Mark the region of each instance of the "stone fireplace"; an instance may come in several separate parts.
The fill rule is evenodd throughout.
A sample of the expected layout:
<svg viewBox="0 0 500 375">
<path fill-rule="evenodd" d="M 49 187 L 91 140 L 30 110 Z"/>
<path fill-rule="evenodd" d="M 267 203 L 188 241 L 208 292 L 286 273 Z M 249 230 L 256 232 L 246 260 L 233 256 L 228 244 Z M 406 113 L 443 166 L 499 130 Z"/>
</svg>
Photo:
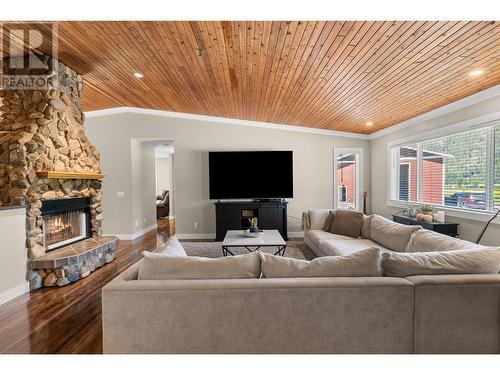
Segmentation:
<svg viewBox="0 0 500 375">
<path fill-rule="evenodd" d="M 62 63 L 50 57 L 45 57 L 46 63 L 56 68 L 49 87 L 45 90 L 0 89 L 0 205 L 26 205 L 27 211 L 26 233 L 27 237 L 26 245 L 31 270 L 29 279 L 33 290 L 43 286 L 65 285 L 87 275 L 92 271 L 114 259 L 117 243 L 116 237 L 102 237 L 102 174 L 100 168 L 99 153 L 86 137 L 84 130 L 84 115 L 81 109 L 83 81 L 80 75 Z M 30 76 L 30 70 L 22 68 L 17 73 Z"/>
</svg>

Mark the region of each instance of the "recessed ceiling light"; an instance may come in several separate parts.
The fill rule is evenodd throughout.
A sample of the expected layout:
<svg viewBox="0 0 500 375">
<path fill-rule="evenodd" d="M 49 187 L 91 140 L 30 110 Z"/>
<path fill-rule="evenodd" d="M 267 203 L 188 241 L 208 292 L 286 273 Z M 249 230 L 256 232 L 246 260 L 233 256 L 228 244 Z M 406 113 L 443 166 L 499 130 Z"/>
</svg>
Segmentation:
<svg viewBox="0 0 500 375">
<path fill-rule="evenodd" d="M 470 72 L 469 75 L 470 76 L 478 76 L 482 74 L 483 74 L 483 70 L 474 70 Z"/>
<path fill-rule="evenodd" d="M 366 126 L 372 126 L 373 124 L 373 122 L 366 122 Z"/>
<path fill-rule="evenodd" d="M 144 76 L 144 74 L 140 72 L 137 72 L 133 73 L 133 75 L 135 78 L 142 79 Z"/>
</svg>

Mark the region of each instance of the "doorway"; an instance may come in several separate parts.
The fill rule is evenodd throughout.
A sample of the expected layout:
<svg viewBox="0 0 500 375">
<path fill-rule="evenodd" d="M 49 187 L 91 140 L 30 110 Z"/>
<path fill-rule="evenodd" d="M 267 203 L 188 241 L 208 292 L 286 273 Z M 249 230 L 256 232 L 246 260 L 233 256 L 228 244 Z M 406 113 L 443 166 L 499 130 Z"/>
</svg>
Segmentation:
<svg viewBox="0 0 500 375">
<path fill-rule="evenodd" d="M 361 210 L 361 206 L 362 200 L 361 196 L 362 188 L 362 174 L 363 150 L 358 148 L 334 148 L 334 207 L 338 209 L 346 209 Z"/>
<path fill-rule="evenodd" d="M 165 141 L 164 143 L 160 144 L 155 147 L 155 161 L 156 183 L 156 213 L 158 229 L 171 235 L 175 234 L 175 216 L 174 193 L 174 158 L 175 150 L 173 141 Z"/>
</svg>

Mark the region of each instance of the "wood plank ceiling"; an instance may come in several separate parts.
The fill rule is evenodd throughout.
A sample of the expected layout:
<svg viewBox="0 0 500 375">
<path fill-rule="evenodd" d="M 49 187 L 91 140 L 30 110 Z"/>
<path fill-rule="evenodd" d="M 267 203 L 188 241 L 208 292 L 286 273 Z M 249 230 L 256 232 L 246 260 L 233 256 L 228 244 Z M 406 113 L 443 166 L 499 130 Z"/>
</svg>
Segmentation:
<svg viewBox="0 0 500 375">
<path fill-rule="evenodd" d="M 339 22 L 258 22 L 59 22 L 59 59 L 85 76 L 84 110 L 92 110 L 123 106 L 129 106 L 336 130 L 367 134 L 390 126 L 500 83 L 500 26 L 494 22 Z M 133 72 L 143 72 L 144 79 L 133 78 Z M 475 76 L 468 75 L 472 70 L 482 70 L 482 74 Z"/>
</svg>

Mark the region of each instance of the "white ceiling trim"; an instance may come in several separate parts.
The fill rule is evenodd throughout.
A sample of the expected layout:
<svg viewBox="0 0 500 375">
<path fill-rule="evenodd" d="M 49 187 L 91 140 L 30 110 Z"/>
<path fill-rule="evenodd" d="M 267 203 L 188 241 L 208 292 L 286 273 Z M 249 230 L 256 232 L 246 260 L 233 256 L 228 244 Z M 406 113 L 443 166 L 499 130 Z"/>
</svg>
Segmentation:
<svg viewBox="0 0 500 375">
<path fill-rule="evenodd" d="M 280 130 L 317 134 L 330 136 L 351 138 L 369 140 L 369 135 L 355 133 L 298 126 L 255 121 L 219 117 L 184 113 L 166 111 L 131 107 L 117 107 L 113 108 L 85 112 L 86 118 L 98 117 L 128 113 L 141 114 L 166 117 L 170 118 L 185 119 L 234 125 L 247 126 Z"/>
</svg>

